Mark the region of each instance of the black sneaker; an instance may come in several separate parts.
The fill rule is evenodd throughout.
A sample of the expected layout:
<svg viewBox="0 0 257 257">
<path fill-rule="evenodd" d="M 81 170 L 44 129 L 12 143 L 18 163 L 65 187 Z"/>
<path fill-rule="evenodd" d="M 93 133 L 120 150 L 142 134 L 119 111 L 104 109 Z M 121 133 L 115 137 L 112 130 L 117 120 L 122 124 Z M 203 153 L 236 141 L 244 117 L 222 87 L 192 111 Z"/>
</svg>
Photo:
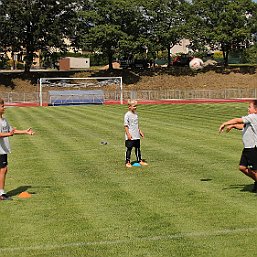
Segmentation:
<svg viewBox="0 0 257 257">
<path fill-rule="evenodd" d="M 256 193 L 257 191 L 257 181 L 255 181 L 253 187 L 252 192 Z"/>
<path fill-rule="evenodd" d="M 3 194 L 0 196 L 0 200 L 11 200 L 13 199 L 9 196 L 5 194 Z"/>
</svg>

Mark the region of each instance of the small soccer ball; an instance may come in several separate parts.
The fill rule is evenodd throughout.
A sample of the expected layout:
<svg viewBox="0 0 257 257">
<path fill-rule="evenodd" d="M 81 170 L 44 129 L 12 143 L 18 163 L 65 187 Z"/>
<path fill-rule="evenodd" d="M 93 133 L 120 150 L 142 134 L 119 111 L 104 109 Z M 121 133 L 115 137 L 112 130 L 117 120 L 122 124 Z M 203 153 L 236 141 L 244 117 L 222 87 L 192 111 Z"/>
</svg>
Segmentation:
<svg viewBox="0 0 257 257">
<path fill-rule="evenodd" d="M 194 71 L 198 71 L 203 69 L 204 65 L 203 67 L 204 62 L 199 58 L 194 58 L 190 61 L 189 65 L 190 69 Z"/>
</svg>

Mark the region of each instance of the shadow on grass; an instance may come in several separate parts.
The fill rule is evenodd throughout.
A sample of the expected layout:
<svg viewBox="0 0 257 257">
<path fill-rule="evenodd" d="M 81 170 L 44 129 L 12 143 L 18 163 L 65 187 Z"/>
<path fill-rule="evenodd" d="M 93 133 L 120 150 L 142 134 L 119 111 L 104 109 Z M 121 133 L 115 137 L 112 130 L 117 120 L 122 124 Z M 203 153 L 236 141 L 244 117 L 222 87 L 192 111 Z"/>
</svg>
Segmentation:
<svg viewBox="0 0 257 257">
<path fill-rule="evenodd" d="M 244 187 L 239 191 L 246 192 L 253 192 L 253 189 L 254 185 L 252 184 L 248 184 L 250 185 L 244 185 Z"/>
<path fill-rule="evenodd" d="M 210 178 L 203 178 L 201 179 L 200 180 L 200 181 L 205 182 L 212 181 L 212 179 Z"/>
<path fill-rule="evenodd" d="M 18 195 L 23 192 L 26 191 L 32 187 L 30 186 L 21 186 L 8 192 L 6 193 L 10 196 L 14 196 Z"/>
<path fill-rule="evenodd" d="M 240 185 L 242 184 L 237 184 L 235 185 L 231 185 L 227 188 L 224 188 L 224 190 L 231 189 L 238 189 L 242 192 L 251 192 L 252 194 L 253 186 L 255 185 L 251 184 L 245 185 L 246 184 Z"/>
</svg>

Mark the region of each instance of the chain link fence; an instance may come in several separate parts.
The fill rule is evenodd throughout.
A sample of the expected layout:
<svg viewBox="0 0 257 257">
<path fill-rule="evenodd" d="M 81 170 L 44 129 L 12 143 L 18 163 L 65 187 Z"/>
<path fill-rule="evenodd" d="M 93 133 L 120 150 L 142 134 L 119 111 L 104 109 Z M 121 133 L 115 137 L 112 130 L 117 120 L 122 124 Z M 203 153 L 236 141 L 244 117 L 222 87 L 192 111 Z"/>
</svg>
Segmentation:
<svg viewBox="0 0 257 257">
<path fill-rule="evenodd" d="M 39 103 L 39 95 L 37 92 L 31 93 L 12 92 L 0 92 L 0 97 L 7 103 Z"/>
<path fill-rule="evenodd" d="M 253 98 L 257 98 L 257 88 L 233 88 L 229 89 L 211 90 L 200 89 L 202 90 L 196 89 L 198 90 L 190 89 L 169 89 L 147 90 L 123 90 L 123 99 L 129 99 L 152 100 L 169 100 L 173 99 L 177 100 L 192 99 L 192 100 L 197 99 L 240 99 Z M 105 100 L 119 100 L 120 94 L 114 91 L 109 92 L 105 92 Z"/>
<path fill-rule="evenodd" d="M 173 99 L 177 100 L 181 100 L 188 99 L 186 100 L 203 99 L 242 99 L 253 98 L 257 99 L 257 88 L 232 88 L 228 89 L 216 89 L 218 90 L 212 89 L 213 90 L 207 89 L 196 90 L 192 89 L 169 89 L 147 90 L 123 90 L 123 99 L 154 100 L 169 100 Z M 27 93 L 11 92 L 0 92 L 0 97 L 4 99 L 6 103 L 39 103 L 40 101 L 38 92 Z M 105 100 L 113 100 L 120 101 L 120 91 L 108 91 L 110 90 L 104 92 L 104 96 Z M 43 103 L 50 103 L 50 97 L 48 92 L 43 92 Z"/>
</svg>

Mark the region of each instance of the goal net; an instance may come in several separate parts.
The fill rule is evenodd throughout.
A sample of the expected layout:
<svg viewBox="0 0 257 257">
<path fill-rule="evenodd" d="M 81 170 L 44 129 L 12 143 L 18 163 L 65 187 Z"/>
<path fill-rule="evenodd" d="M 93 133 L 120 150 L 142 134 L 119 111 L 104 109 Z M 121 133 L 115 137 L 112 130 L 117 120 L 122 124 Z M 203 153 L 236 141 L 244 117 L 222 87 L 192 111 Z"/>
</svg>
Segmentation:
<svg viewBox="0 0 257 257">
<path fill-rule="evenodd" d="M 112 100 L 117 101 L 121 104 L 123 104 L 123 98 L 122 77 L 96 77 L 76 78 L 72 78 L 56 77 L 54 78 L 40 78 L 39 83 L 39 96 L 40 106 L 47 105 L 67 105 L 90 104 L 103 104 L 107 100 Z"/>
</svg>

